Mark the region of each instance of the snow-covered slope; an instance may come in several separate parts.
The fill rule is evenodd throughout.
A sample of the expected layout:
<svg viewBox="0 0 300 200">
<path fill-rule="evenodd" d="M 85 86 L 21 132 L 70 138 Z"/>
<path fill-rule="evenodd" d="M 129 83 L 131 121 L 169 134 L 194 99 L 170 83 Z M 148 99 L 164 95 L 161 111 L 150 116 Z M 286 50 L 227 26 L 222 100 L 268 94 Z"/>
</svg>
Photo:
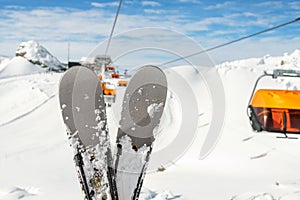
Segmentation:
<svg viewBox="0 0 300 200">
<path fill-rule="evenodd" d="M 34 64 L 38 64 L 44 68 L 50 69 L 56 71 L 58 71 L 65 68 L 61 62 L 56 58 L 44 47 L 37 42 L 32 40 L 31 40 L 27 42 L 22 42 L 17 49 L 16 54 L 16 56 L 20 56 L 25 58 Z"/>
<path fill-rule="evenodd" d="M 184 199 L 189 200 L 201 199 L 264 200 L 289 200 L 300 199 L 300 176 L 298 172 L 300 165 L 300 140 L 275 139 L 277 134 L 272 133 L 253 133 L 245 112 L 255 79 L 266 70 L 277 68 L 291 68 L 300 69 L 300 50 L 278 57 L 268 56 L 224 63 L 211 71 L 220 75 L 224 88 L 226 106 L 225 121 L 220 139 L 212 153 L 204 159 L 200 160 L 199 156 L 202 145 L 212 121 L 212 104 L 210 100 L 211 95 L 208 90 L 203 77 L 190 66 L 181 66 L 166 70 L 170 88 L 168 102 L 154 149 L 150 167 L 151 171 L 147 174 L 141 199 L 148 200 Z M 75 200 L 82 199 L 72 159 L 72 154 L 68 144 L 64 125 L 61 119 L 57 92 L 61 74 L 41 73 L 0 79 L 0 193 L 0 200 L 50 200 L 54 199 Z M 182 152 L 166 161 L 162 156 L 163 150 L 168 149 L 178 137 L 179 130 L 187 137 L 192 133 L 192 140 L 188 142 L 186 146 L 178 146 L 178 149 L 182 148 Z M 121 99 L 124 88 L 118 88 L 116 105 L 108 109 L 111 134 L 115 134 L 114 126 L 118 123 Z M 299 89 L 299 81 L 294 79 L 273 81 L 268 79 L 261 83 L 260 87 Z M 164 171 L 157 172 L 157 167 L 166 167 Z M 170 154 L 177 153 L 175 148 Z"/>
<path fill-rule="evenodd" d="M 7 59 L 0 63 L 0 78 L 6 78 L 14 76 L 18 76 L 32 74 L 36 73 L 45 72 L 46 70 L 41 68 L 40 66 L 36 65 L 33 64 L 24 58 L 22 57 L 15 57 L 11 59 Z"/>
</svg>

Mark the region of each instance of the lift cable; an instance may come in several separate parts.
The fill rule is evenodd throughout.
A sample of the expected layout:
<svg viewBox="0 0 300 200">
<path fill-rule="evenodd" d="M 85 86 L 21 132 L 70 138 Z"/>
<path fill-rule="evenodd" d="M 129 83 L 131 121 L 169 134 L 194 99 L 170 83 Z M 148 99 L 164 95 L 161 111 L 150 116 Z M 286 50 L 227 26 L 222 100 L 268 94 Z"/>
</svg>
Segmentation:
<svg viewBox="0 0 300 200">
<path fill-rule="evenodd" d="M 122 0 L 120 0 L 119 3 L 118 9 L 115 17 L 113 25 L 109 38 L 106 48 L 105 52 L 105 56 L 107 55 L 108 51 L 112 38 L 113 34 L 116 24 L 120 10 L 122 4 Z"/>
<path fill-rule="evenodd" d="M 245 36 L 235 40 L 222 44 L 206 49 L 189 55 L 182 57 L 166 62 L 160 65 L 165 65 L 179 61 L 193 56 L 208 52 L 225 46 L 250 38 L 264 33 L 271 31 L 296 22 L 300 21 L 300 17 L 296 19 L 279 25 L 263 30 L 247 36 Z"/>
</svg>

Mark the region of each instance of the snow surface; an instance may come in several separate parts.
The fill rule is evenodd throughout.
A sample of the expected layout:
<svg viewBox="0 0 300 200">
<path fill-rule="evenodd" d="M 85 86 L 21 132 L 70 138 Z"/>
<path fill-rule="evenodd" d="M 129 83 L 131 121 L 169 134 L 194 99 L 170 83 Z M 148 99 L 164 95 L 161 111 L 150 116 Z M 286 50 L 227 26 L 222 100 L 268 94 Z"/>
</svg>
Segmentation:
<svg viewBox="0 0 300 200">
<path fill-rule="evenodd" d="M 277 139 L 275 133 L 256 133 L 252 131 L 246 113 L 246 109 L 254 83 L 264 70 L 270 70 L 275 68 L 300 69 L 300 50 L 294 52 L 278 57 L 267 56 L 263 57 L 224 63 L 216 67 L 215 71 L 219 73 L 223 83 L 226 97 L 226 116 L 221 138 L 212 153 L 205 159 L 199 161 L 199 153 L 210 124 L 212 107 L 209 94 L 204 82 L 191 66 L 182 66 L 165 70 L 169 83 L 169 92 L 165 110 L 154 147 L 149 168 L 153 169 L 146 176 L 140 200 L 150 200 L 183 199 L 187 200 L 202 199 L 261 200 L 291 200 L 300 199 L 300 176 L 298 172 L 300 165 L 300 140 Z M 42 200 L 65 199 L 80 200 L 82 197 L 72 157 L 72 152 L 67 140 L 67 136 L 60 112 L 58 97 L 58 85 L 62 74 L 56 73 L 42 73 L 23 75 L 19 72 L 25 65 L 28 67 L 28 62 L 18 61 L 18 65 L 2 66 L 2 62 L 10 62 L 1 60 L 0 67 L 0 166 L 0 200 Z M 180 126 L 194 120 L 196 114 L 197 127 L 192 141 L 179 156 L 165 164 L 162 159 L 160 164 L 154 154 L 168 147 L 176 137 Z M 260 83 L 259 87 L 291 89 L 299 89 L 300 80 L 292 78 L 278 80 L 266 79 Z M 110 118 L 110 128 L 112 141 L 116 132 L 114 125 L 118 123 L 122 94 L 125 88 L 118 88 L 116 104 L 107 110 Z M 186 108 L 193 112 L 188 119 L 182 117 Z M 184 93 L 185 86 L 190 86 L 193 95 Z M 176 73 L 182 78 L 182 83 L 172 79 Z M 153 170 L 163 166 L 165 170 L 161 171 Z M 190 130 L 187 126 L 181 130 Z M 191 98 L 195 98 L 193 105 Z"/>
<path fill-rule="evenodd" d="M 2 62 L 0 64 L 0 78 L 6 78 L 14 76 L 26 75 L 36 73 L 45 72 L 46 70 L 37 65 L 35 65 L 29 62 L 29 61 L 22 57 L 15 57 L 11 59 L 6 59 Z"/>
</svg>

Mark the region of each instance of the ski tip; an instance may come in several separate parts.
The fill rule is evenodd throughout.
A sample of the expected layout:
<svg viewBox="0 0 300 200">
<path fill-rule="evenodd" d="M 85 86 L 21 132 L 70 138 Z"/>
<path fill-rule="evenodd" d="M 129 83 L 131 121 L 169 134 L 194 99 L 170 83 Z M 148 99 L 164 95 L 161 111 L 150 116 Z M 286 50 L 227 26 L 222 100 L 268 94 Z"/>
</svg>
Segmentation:
<svg viewBox="0 0 300 200">
<path fill-rule="evenodd" d="M 96 76 L 95 72 L 93 70 L 83 66 L 75 66 L 70 68 L 63 74 L 65 75 L 63 75 L 61 80 L 71 77 L 75 78 L 77 76 L 81 74 L 85 74 L 90 73 L 92 75 Z"/>
<path fill-rule="evenodd" d="M 167 87 L 167 80 L 166 76 L 164 72 L 160 67 L 152 65 L 146 65 L 139 68 L 132 77 L 130 81 L 129 82 L 149 83 L 157 83 L 163 86 Z"/>
</svg>

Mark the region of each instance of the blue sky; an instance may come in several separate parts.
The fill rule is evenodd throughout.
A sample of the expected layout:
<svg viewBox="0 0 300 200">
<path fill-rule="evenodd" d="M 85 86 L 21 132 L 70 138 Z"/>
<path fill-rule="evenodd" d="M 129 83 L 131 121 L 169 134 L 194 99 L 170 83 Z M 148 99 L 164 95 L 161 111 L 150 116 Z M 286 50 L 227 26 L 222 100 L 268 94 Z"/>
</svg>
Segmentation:
<svg viewBox="0 0 300 200">
<path fill-rule="evenodd" d="M 295 0 L 261 1 L 224 1 L 176 0 L 170 1 L 164 0 L 160 1 L 152 0 L 147 1 L 129 0 L 123 0 L 120 16 L 115 30 L 116 34 L 139 28 L 150 27 L 157 27 L 179 32 L 189 37 L 204 48 L 207 48 L 233 40 L 244 36 L 300 17 L 300 2 Z M 94 49 L 97 45 L 108 37 L 119 1 L 87 0 L 51 0 L 0 0 L 0 55 L 12 56 L 20 42 L 33 39 L 42 44 L 61 60 L 66 60 L 67 43 L 71 44 L 71 59 L 78 60 Z M 260 57 L 266 54 L 281 55 L 285 52 L 291 52 L 295 49 L 300 49 L 300 22 L 230 46 L 209 53 L 216 63 L 225 61 L 253 57 Z"/>
</svg>

